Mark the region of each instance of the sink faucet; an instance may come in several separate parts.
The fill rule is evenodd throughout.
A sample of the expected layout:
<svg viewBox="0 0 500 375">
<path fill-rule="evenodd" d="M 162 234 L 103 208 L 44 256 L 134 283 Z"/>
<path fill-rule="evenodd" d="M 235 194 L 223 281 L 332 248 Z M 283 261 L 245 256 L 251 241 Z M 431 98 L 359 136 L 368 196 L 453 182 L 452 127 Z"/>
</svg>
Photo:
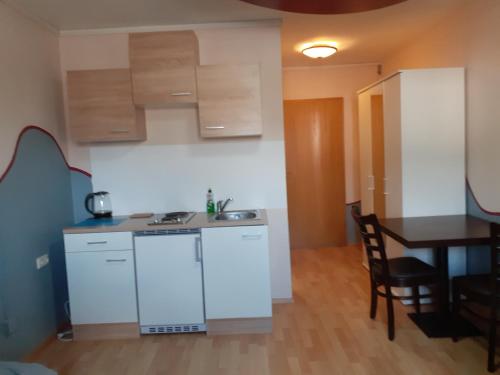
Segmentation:
<svg viewBox="0 0 500 375">
<path fill-rule="evenodd" d="M 233 198 L 229 198 L 224 201 L 222 200 L 217 201 L 217 213 L 219 214 L 223 212 L 229 202 L 233 201 Z"/>
</svg>

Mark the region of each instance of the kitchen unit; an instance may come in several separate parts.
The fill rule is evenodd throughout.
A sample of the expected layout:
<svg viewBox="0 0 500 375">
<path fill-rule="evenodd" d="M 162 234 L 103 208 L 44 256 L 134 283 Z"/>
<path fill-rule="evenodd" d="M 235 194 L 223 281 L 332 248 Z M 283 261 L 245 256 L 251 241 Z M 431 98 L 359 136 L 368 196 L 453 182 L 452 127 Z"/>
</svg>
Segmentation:
<svg viewBox="0 0 500 375">
<path fill-rule="evenodd" d="M 208 334 L 247 333 L 269 332 L 272 328 L 272 305 L 270 287 L 269 251 L 266 213 L 259 210 L 252 219 L 218 220 L 200 212 L 185 222 L 158 223 L 158 219 L 128 219 L 116 225 L 92 227 L 75 226 L 64 230 L 68 273 L 71 317 L 76 340 L 97 338 L 136 337 L 140 334 L 199 332 L 206 330 Z M 113 272 L 113 278 L 106 277 L 107 268 Z M 74 256 L 73 251 L 87 254 L 80 257 Z M 127 331 L 123 330 L 123 323 L 127 323 Z M 93 254 L 92 261 L 85 260 Z"/>
</svg>

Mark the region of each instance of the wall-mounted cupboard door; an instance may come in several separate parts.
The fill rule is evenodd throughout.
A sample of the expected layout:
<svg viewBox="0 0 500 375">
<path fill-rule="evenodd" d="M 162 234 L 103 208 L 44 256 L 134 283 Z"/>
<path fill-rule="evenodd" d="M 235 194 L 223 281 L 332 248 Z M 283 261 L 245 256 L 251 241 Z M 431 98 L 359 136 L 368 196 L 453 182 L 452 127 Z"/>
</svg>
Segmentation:
<svg viewBox="0 0 500 375">
<path fill-rule="evenodd" d="M 146 139 L 144 110 L 135 107 L 132 100 L 132 89 L 129 69 L 106 69 L 102 70 L 67 71 L 67 85 L 69 120 L 71 137 L 77 142 L 141 141 Z"/>
<path fill-rule="evenodd" d="M 260 65 L 208 65 L 197 67 L 199 118 L 201 136 L 207 138 L 218 137 L 258 136 L 262 134 Z"/>
<path fill-rule="evenodd" d="M 199 63 L 198 39 L 193 31 L 175 31 L 173 32 L 160 32 L 134 33 L 129 35 L 129 48 L 130 66 L 132 74 L 134 104 L 141 106 L 160 107 L 175 103 L 197 103 L 196 67 Z"/>
</svg>

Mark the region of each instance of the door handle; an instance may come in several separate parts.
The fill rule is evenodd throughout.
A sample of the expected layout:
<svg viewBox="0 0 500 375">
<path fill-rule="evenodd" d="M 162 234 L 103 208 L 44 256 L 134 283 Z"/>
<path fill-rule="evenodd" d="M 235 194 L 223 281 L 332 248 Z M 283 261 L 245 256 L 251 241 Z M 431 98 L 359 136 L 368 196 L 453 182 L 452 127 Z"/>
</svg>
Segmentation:
<svg viewBox="0 0 500 375">
<path fill-rule="evenodd" d="M 91 241 L 86 243 L 88 244 L 86 245 L 94 245 L 103 244 L 107 244 L 107 241 Z"/>
<path fill-rule="evenodd" d="M 126 259 L 106 259 L 106 262 L 109 263 L 120 263 L 125 262 L 128 260 Z"/>
<path fill-rule="evenodd" d="M 387 186 L 388 178 L 385 178 L 383 179 L 384 183 L 384 192 L 383 194 L 387 196 L 388 194 L 389 196 L 389 192 L 387 190 Z"/>
<path fill-rule="evenodd" d="M 169 94 L 172 96 L 188 96 L 192 95 L 192 92 L 173 92 Z"/>
<path fill-rule="evenodd" d="M 200 237 L 196 237 L 195 240 L 195 261 L 197 262 L 201 262 L 202 258 L 201 249 L 201 239 Z"/>
</svg>

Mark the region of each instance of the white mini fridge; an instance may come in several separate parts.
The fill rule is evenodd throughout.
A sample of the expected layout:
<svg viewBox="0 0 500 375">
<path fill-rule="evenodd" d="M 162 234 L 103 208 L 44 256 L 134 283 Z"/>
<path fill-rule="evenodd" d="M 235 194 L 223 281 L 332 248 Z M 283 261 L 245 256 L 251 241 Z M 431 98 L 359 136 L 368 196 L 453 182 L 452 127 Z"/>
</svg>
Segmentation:
<svg viewBox="0 0 500 375">
<path fill-rule="evenodd" d="M 156 230 L 135 233 L 135 258 L 137 281 L 138 303 L 140 329 L 142 334 L 149 334 L 195 332 L 206 331 L 204 308 L 201 235 L 199 230 Z"/>
</svg>

